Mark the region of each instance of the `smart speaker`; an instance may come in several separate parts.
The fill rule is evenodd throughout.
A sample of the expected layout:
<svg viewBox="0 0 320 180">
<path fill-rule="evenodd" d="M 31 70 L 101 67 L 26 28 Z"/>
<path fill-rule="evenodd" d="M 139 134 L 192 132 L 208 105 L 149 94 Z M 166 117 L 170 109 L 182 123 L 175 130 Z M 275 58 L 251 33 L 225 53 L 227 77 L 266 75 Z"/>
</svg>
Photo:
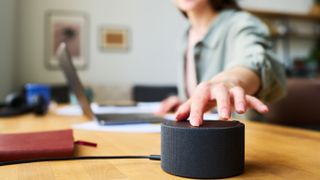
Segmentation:
<svg viewBox="0 0 320 180">
<path fill-rule="evenodd" d="M 161 166 L 164 171 L 170 174 L 183 177 L 194 178 L 222 178 L 234 176 L 243 173 L 244 169 L 244 125 L 238 121 L 220 121 L 205 121 L 203 125 L 199 127 L 192 127 L 188 121 L 179 122 L 169 121 L 163 122 L 161 126 Z"/>
</svg>

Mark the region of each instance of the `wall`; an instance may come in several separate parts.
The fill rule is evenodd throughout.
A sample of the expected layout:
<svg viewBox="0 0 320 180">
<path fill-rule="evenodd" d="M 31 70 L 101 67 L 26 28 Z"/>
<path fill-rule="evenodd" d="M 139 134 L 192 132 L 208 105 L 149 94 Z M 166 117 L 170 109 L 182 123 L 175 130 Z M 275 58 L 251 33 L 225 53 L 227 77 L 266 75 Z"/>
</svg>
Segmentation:
<svg viewBox="0 0 320 180">
<path fill-rule="evenodd" d="M 44 52 L 45 48 L 44 39 L 45 28 L 44 24 L 45 14 L 48 10 L 64 10 L 79 11 L 87 13 L 90 18 L 90 36 L 89 49 L 90 53 L 88 69 L 79 72 L 82 80 L 87 83 L 111 86 L 123 86 L 128 87 L 134 84 L 145 84 L 158 85 L 169 84 L 174 85 L 176 81 L 177 58 L 178 58 L 176 45 L 181 34 L 186 26 L 186 23 L 181 15 L 174 6 L 171 0 L 88 0 L 17 0 L 18 18 L 18 63 L 14 73 L 17 73 L 17 85 L 30 82 L 47 83 L 60 83 L 65 81 L 61 72 L 56 70 L 49 70 L 45 68 Z M 101 52 L 98 45 L 98 32 L 102 25 L 111 25 L 120 25 L 129 27 L 132 33 L 133 39 L 130 52 L 125 53 L 111 53 Z M 284 0 L 280 1 L 274 0 L 259 0 L 259 4 L 254 0 L 241 0 L 242 5 L 246 7 L 265 9 L 275 8 L 279 11 L 300 12 L 306 12 L 310 7 L 312 0 L 303 1 L 305 0 Z M 312 45 L 312 41 L 308 40 L 304 41 L 302 45 L 300 40 L 292 40 L 290 43 L 292 48 L 290 57 L 303 56 L 307 53 L 304 47 Z M 101 95 L 106 91 L 112 91 L 112 88 L 100 89 Z M 288 1 L 291 5 L 288 9 Z"/>
<path fill-rule="evenodd" d="M 18 0 L 19 33 L 19 54 L 18 58 L 19 62 L 18 69 L 19 84 L 30 82 L 51 83 L 59 83 L 64 81 L 61 71 L 48 71 L 44 65 L 44 19 L 45 13 L 49 10 L 73 10 L 87 13 L 90 17 L 90 40 L 89 47 L 90 51 L 89 68 L 79 72 L 83 81 L 96 84 L 117 85 L 148 84 L 160 85 L 161 84 L 175 84 L 176 80 L 176 74 L 177 58 L 176 47 L 178 39 L 186 24 L 182 17 L 173 5 L 171 1 L 145 0 L 136 0 L 132 1 L 124 0 L 54 0 Z M 98 45 L 98 32 L 102 25 L 111 25 L 129 26 L 132 34 L 132 46 L 130 51 L 126 53 L 111 53 L 101 52 Z"/>
<path fill-rule="evenodd" d="M 0 38 L 0 96 L 1 100 L 7 93 L 12 90 L 13 75 L 12 70 L 14 63 L 14 53 L 15 31 L 15 0 L 1 0 L 0 3 L 0 31 L 1 29 Z"/>
</svg>

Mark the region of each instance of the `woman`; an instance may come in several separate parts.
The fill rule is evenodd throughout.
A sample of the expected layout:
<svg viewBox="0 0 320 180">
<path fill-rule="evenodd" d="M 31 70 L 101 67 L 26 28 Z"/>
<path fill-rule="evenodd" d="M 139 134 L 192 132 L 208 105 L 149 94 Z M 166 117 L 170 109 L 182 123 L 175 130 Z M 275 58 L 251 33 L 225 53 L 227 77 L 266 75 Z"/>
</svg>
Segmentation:
<svg viewBox="0 0 320 180">
<path fill-rule="evenodd" d="M 284 68 L 273 56 L 268 38 L 269 34 L 267 27 L 260 21 L 256 18 L 248 13 L 241 11 L 234 0 L 174 0 L 175 4 L 188 20 L 190 24 L 183 42 L 184 47 L 182 54 L 178 85 L 179 93 L 179 97 L 170 97 L 163 102 L 159 114 L 163 114 L 180 105 L 176 113 L 176 117 L 177 121 L 189 118 L 192 126 L 200 126 L 203 122 L 203 114 L 216 106 L 220 118 L 224 120 L 230 119 L 232 111 L 243 114 L 250 108 L 260 113 L 264 113 L 268 112 L 268 108 L 263 102 L 274 100 L 282 96 L 285 91 L 285 79 Z"/>
</svg>

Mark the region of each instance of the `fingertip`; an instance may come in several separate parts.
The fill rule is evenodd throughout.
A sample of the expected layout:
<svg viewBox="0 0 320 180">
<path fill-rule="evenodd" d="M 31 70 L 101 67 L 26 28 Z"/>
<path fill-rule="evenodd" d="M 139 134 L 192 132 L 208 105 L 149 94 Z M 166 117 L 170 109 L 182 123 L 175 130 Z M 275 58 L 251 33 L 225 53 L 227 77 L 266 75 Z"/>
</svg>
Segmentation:
<svg viewBox="0 0 320 180">
<path fill-rule="evenodd" d="M 268 113 L 269 112 L 269 108 L 267 106 L 263 106 L 262 109 L 263 114 L 264 113 Z"/>
<path fill-rule="evenodd" d="M 261 105 L 257 108 L 255 109 L 257 109 L 259 113 L 265 113 L 269 112 L 269 108 L 265 105 Z"/>
<path fill-rule="evenodd" d="M 182 120 L 181 117 L 181 113 L 177 111 L 175 114 L 175 118 L 177 121 L 181 121 Z"/>
<path fill-rule="evenodd" d="M 245 103 L 239 103 L 238 105 L 237 103 L 236 112 L 240 114 L 244 114 L 246 111 L 246 107 Z"/>
<path fill-rule="evenodd" d="M 225 121 L 229 120 L 229 118 L 221 117 L 220 115 L 220 120 Z"/>
<path fill-rule="evenodd" d="M 174 114 L 174 117 L 177 118 L 178 118 L 179 114 L 179 112 L 177 110 Z"/>
<path fill-rule="evenodd" d="M 219 116 L 220 120 L 229 120 L 230 118 L 230 116 L 220 115 Z"/>
<path fill-rule="evenodd" d="M 243 109 L 237 109 L 236 113 L 237 112 L 239 114 L 244 114 L 246 111 Z"/>
<path fill-rule="evenodd" d="M 219 115 L 222 120 L 228 120 L 230 117 L 230 111 L 226 108 L 222 108 L 224 109 L 220 110 Z"/>
<path fill-rule="evenodd" d="M 200 125 L 198 122 L 191 119 L 190 122 L 191 125 L 195 127 L 199 127 Z"/>
<path fill-rule="evenodd" d="M 248 94 L 247 99 L 247 100 L 250 104 L 251 108 L 252 108 L 259 112 L 260 113 L 265 113 L 269 112 L 269 108 L 266 106 L 268 105 L 266 105 L 258 99 L 252 96 L 249 96 Z"/>
<path fill-rule="evenodd" d="M 178 111 L 175 116 L 177 121 L 180 121 L 187 120 L 189 116 L 189 112 L 179 111 Z"/>
<path fill-rule="evenodd" d="M 194 116 L 190 118 L 190 124 L 193 126 L 198 127 L 202 125 L 203 121 L 200 117 L 194 117 Z"/>
</svg>

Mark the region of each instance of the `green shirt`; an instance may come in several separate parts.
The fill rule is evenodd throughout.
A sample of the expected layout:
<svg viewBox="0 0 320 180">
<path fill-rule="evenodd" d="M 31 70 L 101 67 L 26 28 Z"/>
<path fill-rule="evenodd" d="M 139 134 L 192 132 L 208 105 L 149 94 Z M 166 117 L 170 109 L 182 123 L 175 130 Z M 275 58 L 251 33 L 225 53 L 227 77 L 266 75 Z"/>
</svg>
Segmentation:
<svg viewBox="0 0 320 180">
<path fill-rule="evenodd" d="M 246 67 L 257 73 L 261 80 L 261 87 L 255 96 L 264 101 L 268 102 L 282 97 L 286 91 L 286 84 L 284 66 L 277 60 L 272 51 L 271 43 L 269 39 L 270 34 L 268 28 L 259 19 L 248 13 L 243 11 L 229 10 L 224 10 L 213 21 L 207 33 L 203 39 L 194 46 L 194 58 L 196 67 L 197 81 L 198 83 L 209 80 L 219 73 L 227 69 L 238 66 Z M 181 57 L 179 61 L 178 82 L 179 95 L 181 99 L 185 100 L 189 97 L 187 97 L 185 81 L 185 58 L 188 42 L 188 29 L 184 36 L 180 50 Z"/>
</svg>

